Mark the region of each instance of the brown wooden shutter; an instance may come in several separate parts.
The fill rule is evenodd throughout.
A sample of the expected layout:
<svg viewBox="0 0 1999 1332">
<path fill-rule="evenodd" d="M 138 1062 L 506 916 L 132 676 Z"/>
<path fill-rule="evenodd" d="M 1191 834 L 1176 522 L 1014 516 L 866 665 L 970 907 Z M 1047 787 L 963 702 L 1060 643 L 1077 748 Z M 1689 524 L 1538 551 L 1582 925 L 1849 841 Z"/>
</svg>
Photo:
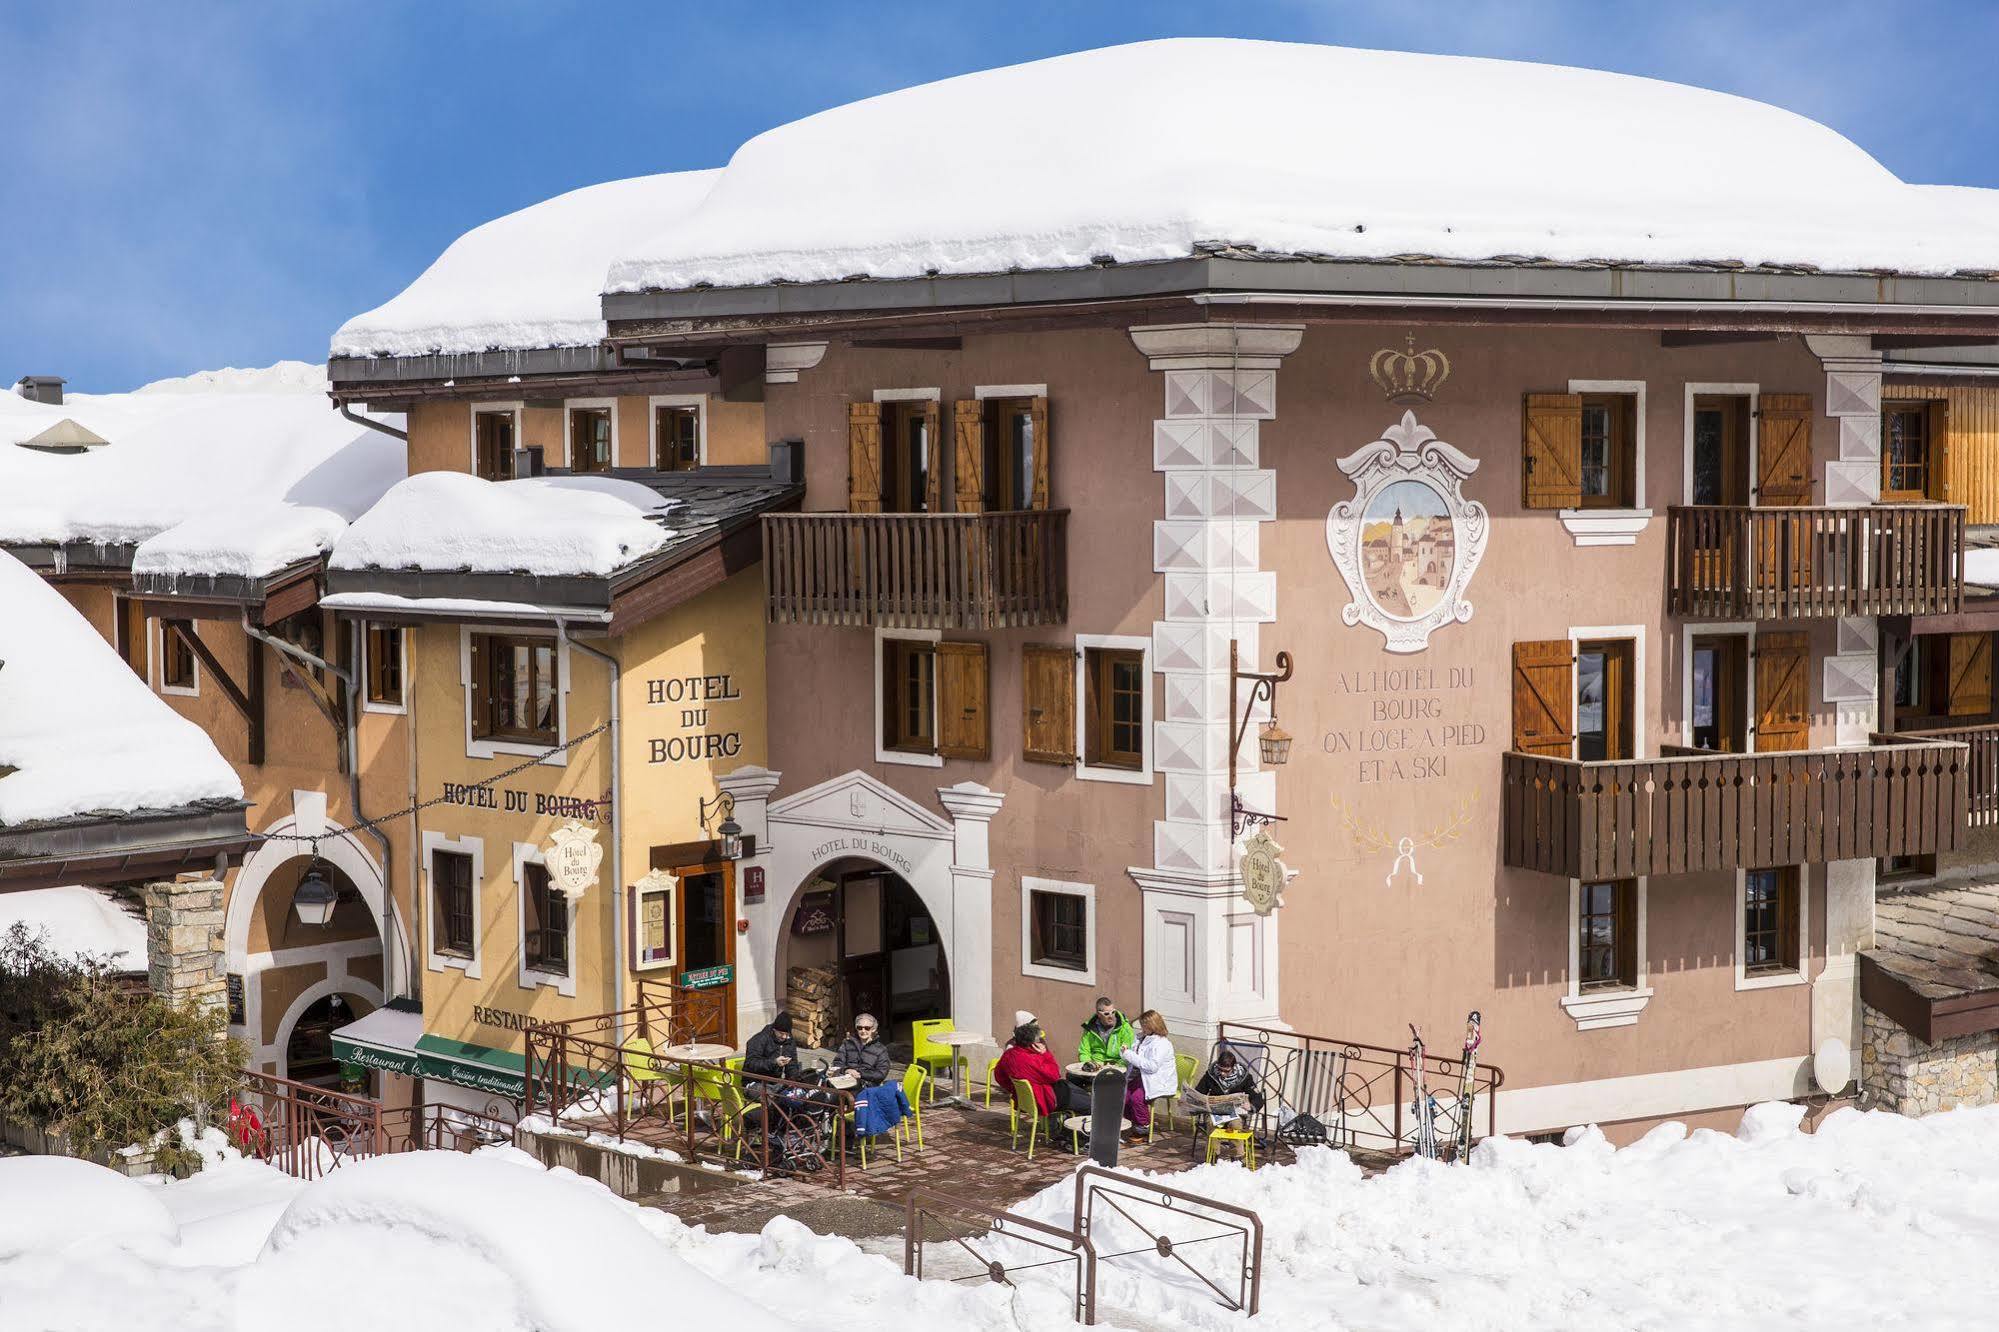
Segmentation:
<svg viewBox="0 0 1999 1332">
<path fill-rule="evenodd" d="M 1811 445 L 1812 400 L 1809 394 L 1764 394 L 1759 397 L 1757 444 L 1758 466 L 1757 503 L 1772 507 L 1809 505 L 1811 497 Z"/>
<path fill-rule="evenodd" d="M 940 428 L 940 404 L 936 399 L 922 403 L 924 434 L 928 455 L 925 459 L 925 493 L 923 499 L 924 512 L 934 514 L 944 512 L 943 491 L 943 459 L 945 448 Z"/>
<path fill-rule="evenodd" d="M 849 512 L 874 513 L 882 511 L 882 416 L 880 404 L 869 402 L 850 403 L 849 423 Z"/>
<path fill-rule="evenodd" d="M 1581 395 L 1572 394 L 1525 394 L 1523 413 L 1523 506 L 1533 509 L 1575 508 L 1581 504 Z"/>
<path fill-rule="evenodd" d="M 1044 395 L 1030 399 L 1030 417 L 1033 440 L 1031 509 L 1044 510 L 1050 508 L 1052 491 L 1051 474 L 1052 439 L 1049 430 L 1049 401 Z"/>
<path fill-rule="evenodd" d="M 486 667 L 486 638 L 482 635 L 475 634 L 470 637 L 470 682 L 472 715 L 474 719 L 475 734 L 489 734 L 491 729 L 490 704 L 488 697 L 488 673 Z"/>
<path fill-rule="evenodd" d="M 1786 967 L 1796 968 L 1799 964 L 1798 952 L 1800 929 L 1799 913 L 1801 884 L 1796 867 L 1788 867 L 1779 871 L 1779 887 L 1777 909 L 1777 922 L 1778 938 L 1776 942 L 1777 957 Z"/>
<path fill-rule="evenodd" d="M 1073 765 L 1077 760 L 1074 752 L 1075 730 L 1075 649 L 1066 646 L 1030 645 L 1023 648 L 1023 758 L 1029 761 Z"/>
<path fill-rule="evenodd" d="M 1573 756 L 1573 646 L 1567 639 L 1559 640 L 1516 642 L 1513 646 L 1513 750 L 1545 757 L 1568 758 Z"/>
<path fill-rule="evenodd" d="M 958 512 L 973 513 L 983 512 L 985 449 L 985 403 L 973 400 L 956 402 L 954 406 L 954 483 L 955 505 Z"/>
<path fill-rule="evenodd" d="M 989 661 L 986 643 L 945 641 L 936 645 L 938 704 L 937 749 L 943 757 L 984 760 L 990 757 Z"/>
<path fill-rule="evenodd" d="M 1810 635 L 1802 630 L 1758 633 L 1755 644 L 1757 727 L 1754 747 L 1757 752 L 1799 751 L 1808 747 L 1810 722 L 1808 685 L 1810 657 Z"/>
<path fill-rule="evenodd" d="M 1615 888 L 1616 937 L 1615 941 L 1616 961 L 1618 979 L 1627 985 L 1636 985 L 1638 972 L 1637 941 L 1639 934 L 1639 913 L 1636 880 L 1619 880 Z"/>
<path fill-rule="evenodd" d="M 1980 716 L 1992 711 L 1992 641 L 1989 633 L 1952 634 L 1949 638 L 1948 665 L 1947 714 L 1951 716 Z"/>
<path fill-rule="evenodd" d="M 1953 492 L 1950 483 L 1949 401 L 1940 397 L 1925 404 L 1926 424 L 1925 436 L 1928 448 L 1927 471 L 1928 485 L 1927 498 L 1934 502 L 1947 502 Z"/>
</svg>

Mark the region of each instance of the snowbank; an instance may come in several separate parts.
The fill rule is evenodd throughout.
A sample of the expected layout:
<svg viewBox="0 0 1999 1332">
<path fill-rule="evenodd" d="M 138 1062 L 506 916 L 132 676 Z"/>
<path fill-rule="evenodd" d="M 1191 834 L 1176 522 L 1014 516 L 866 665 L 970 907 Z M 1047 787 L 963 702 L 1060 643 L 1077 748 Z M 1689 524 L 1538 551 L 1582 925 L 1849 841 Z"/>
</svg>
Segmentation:
<svg viewBox="0 0 1999 1332">
<path fill-rule="evenodd" d="M 24 1156 L 0 1159 L 0 1263 L 31 1251 L 59 1250 L 87 1241 L 94 1245 L 177 1244 L 179 1228 L 169 1211 L 147 1187 L 103 1166 L 67 1157 Z"/>
<path fill-rule="evenodd" d="M 101 810 L 167 808 L 211 798 L 242 798 L 241 782 L 205 733 L 158 698 L 104 639 L 52 586 L 9 554 L 0 552 L 0 685 L 0 770 L 18 769 L 0 776 L 0 824 L 13 824 Z"/>
<path fill-rule="evenodd" d="M 146 923 L 110 893 L 96 887 L 70 885 L 0 894 L 0 932 L 17 922 L 25 925 L 31 934 L 41 934 L 50 950 L 64 957 L 85 955 L 104 960 L 113 970 L 144 972 L 148 965 Z"/>
<path fill-rule="evenodd" d="M 1965 550 L 1962 557 L 1962 576 L 1965 583 L 1987 587 L 1999 586 L 1999 548 L 1977 548 Z"/>
<path fill-rule="evenodd" d="M 456 240 L 424 273 L 392 300 L 347 322 L 333 335 L 332 356 L 403 356 L 593 346 L 607 333 L 598 298 L 609 262 L 682 215 L 704 195 L 719 173 L 709 170 L 634 178 L 579 189 L 484 224 Z"/>
<path fill-rule="evenodd" d="M 1182 258 L 1206 243 L 1361 259 L 1419 255 L 1472 261 L 1521 255 L 1562 262 L 1782 264 L 1931 274 L 1999 269 L 1999 230 L 1979 221 L 1977 208 L 1904 183 L 1833 129 L 1775 107 L 1712 91 L 1613 73 L 1511 61 L 1222 39 L 1175 39 L 1113 47 L 966 75 L 845 105 L 765 132 L 740 147 L 698 207 L 624 252 L 610 268 L 606 291 L 987 272 Z"/>
<path fill-rule="evenodd" d="M 516 572 L 548 576 L 607 574 L 660 548 L 671 534 L 661 521 L 672 507 L 656 492 L 636 483 L 607 477 L 540 477 L 494 482 L 461 473 L 429 472 L 410 477 L 393 488 L 337 540 L 330 563 L 340 569 L 382 568 Z"/>
<path fill-rule="evenodd" d="M 327 401 L 324 369 L 284 361 L 268 369 L 206 372 L 116 395 L 72 394 L 59 407 L 0 392 L 0 543 L 140 543 L 133 564 L 141 572 L 260 576 L 324 551 L 332 535 L 407 473 L 403 442 L 342 418 Z M 13 446 L 66 417 L 74 419 L 110 441 L 83 454 L 55 454 Z"/>
</svg>

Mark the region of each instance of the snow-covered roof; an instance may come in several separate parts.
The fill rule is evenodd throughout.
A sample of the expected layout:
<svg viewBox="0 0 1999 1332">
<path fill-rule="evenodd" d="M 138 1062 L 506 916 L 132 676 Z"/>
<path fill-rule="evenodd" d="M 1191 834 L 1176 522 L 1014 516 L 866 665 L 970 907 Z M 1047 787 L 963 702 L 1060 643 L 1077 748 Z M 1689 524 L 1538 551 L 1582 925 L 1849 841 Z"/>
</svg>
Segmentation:
<svg viewBox="0 0 1999 1332">
<path fill-rule="evenodd" d="M 329 402 L 324 367 L 285 361 L 264 370 L 218 370 L 115 394 L 70 394 L 59 407 L 0 392 L 0 544 L 135 543 L 134 570 L 151 573 L 261 576 L 324 551 L 340 528 L 407 473 L 403 442 L 343 418 Z M 61 454 L 14 446 L 71 417 L 110 443 L 86 452 Z"/>
<path fill-rule="evenodd" d="M 719 172 L 707 170 L 655 175 L 600 184 L 573 191 L 484 224 L 456 240 L 415 281 L 387 303 L 347 321 L 333 336 L 330 354 L 337 357 L 429 355 L 596 345 L 606 334 L 599 298 L 609 262 L 670 223 L 699 201 Z"/>
<path fill-rule="evenodd" d="M 1112 47 L 956 77 L 835 108 L 765 132 L 740 147 L 696 208 L 623 251 L 608 271 L 607 292 L 1057 268 L 1179 258 L 1213 246 L 1367 260 L 1422 256 L 1467 262 L 1512 257 L 1647 264 L 1732 263 L 1932 274 L 1999 270 L 1999 235 L 1984 204 L 1904 183 L 1851 141 L 1809 118 L 1738 96 L 1622 74 L 1511 61 L 1227 39 L 1176 39 Z"/>
<path fill-rule="evenodd" d="M 104 889 L 79 884 L 0 893 L 0 932 L 17 922 L 27 927 L 31 935 L 41 935 L 48 949 L 62 957 L 86 955 L 103 960 L 116 971 L 144 971 L 147 966 L 147 924 L 118 898 Z"/>
<path fill-rule="evenodd" d="M 329 565 L 334 569 L 418 569 L 559 576 L 606 575 L 661 548 L 672 534 L 666 525 L 672 505 L 656 491 L 635 482 L 596 476 L 537 477 L 495 482 L 460 473 L 431 472 L 414 475 L 393 488 L 337 540 Z"/>
<path fill-rule="evenodd" d="M 57 819 L 95 812 L 177 808 L 203 801 L 242 798 L 242 783 L 202 729 L 177 714 L 138 677 L 106 641 L 52 586 L 8 553 L 0 556 L 0 719 L 0 826 Z"/>
</svg>

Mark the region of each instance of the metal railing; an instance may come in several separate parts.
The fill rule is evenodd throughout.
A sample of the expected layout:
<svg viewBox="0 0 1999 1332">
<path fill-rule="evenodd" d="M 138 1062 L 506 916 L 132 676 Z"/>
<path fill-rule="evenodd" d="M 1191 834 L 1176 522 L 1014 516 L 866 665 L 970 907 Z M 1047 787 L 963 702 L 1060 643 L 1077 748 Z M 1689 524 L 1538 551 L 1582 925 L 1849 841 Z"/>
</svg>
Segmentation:
<svg viewBox="0 0 1999 1332">
<path fill-rule="evenodd" d="M 238 1076 L 239 1081 L 223 1129 L 233 1147 L 300 1179 L 317 1179 L 349 1160 L 376 1156 L 388 1149 L 381 1103 L 370 1097 L 341 1092 L 245 1069 Z"/>
<path fill-rule="evenodd" d="M 1081 1243 L 1089 1243 L 1102 1232 L 1098 1210 L 1100 1202 L 1146 1238 L 1144 1246 L 1095 1255 L 1100 1263 L 1145 1253 L 1170 1260 L 1202 1283 L 1222 1307 L 1254 1316 L 1260 1309 L 1261 1266 L 1264 1234 L 1260 1216 L 1253 1210 L 1149 1181 L 1142 1181 L 1096 1166 L 1082 1166 L 1077 1172 L 1072 1226 Z M 1195 1246 L 1232 1239 L 1237 1243 L 1233 1292 L 1189 1261 L 1183 1252 Z M 1138 1209 L 1145 1209 L 1147 1215 L 1220 1227 L 1209 1233 L 1191 1236 L 1172 1233 L 1158 1221 L 1141 1221 Z"/>
<path fill-rule="evenodd" d="M 983 1280 L 1012 1287 L 1018 1274 L 1063 1263 L 1073 1266 L 1073 1304 L 1076 1320 L 1088 1326 L 1096 1323 L 1097 1258 L 1092 1244 L 1083 1236 L 1040 1221 L 970 1201 L 919 1188 L 911 1191 L 905 1203 L 904 1275 L 925 1279 L 926 1242 L 948 1242 L 980 1264 L 976 1272 L 943 1279 L 955 1282 Z M 983 1230 L 966 1231 L 962 1226 L 944 1229 L 941 1240 L 930 1241 L 931 1225 L 946 1218 L 973 1219 Z M 1008 1262 L 1010 1244 L 1026 1247 L 1026 1259 Z"/>
<path fill-rule="evenodd" d="M 1966 517 L 1965 506 L 1932 504 L 1876 504 L 1847 507 L 1670 506 L 1668 510 L 1669 611 L 1678 616 L 1720 619 L 1789 619 L 1809 617 L 1948 614 L 1962 609 L 1963 589 L 1960 567 Z"/>
<path fill-rule="evenodd" d="M 392 1153 L 427 1150 L 470 1152 L 486 1146 L 515 1145 L 516 1127 L 511 1108 L 502 1102 L 493 1102 L 483 1114 L 444 1102 L 382 1110 L 383 1150 Z"/>
<path fill-rule="evenodd" d="M 1999 724 L 1978 725 L 1902 731 L 1876 738 L 1888 742 L 1952 742 L 1965 744 L 1968 748 L 1967 820 L 1971 826 L 1990 826 L 1999 822 Z"/>
<path fill-rule="evenodd" d="M 969 630 L 1060 624 L 1067 620 L 1066 510 L 1026 510 L 985 513 L 825 513 L 764 515 L 763 530 L 768 618 L 774 623 L 965 629 Z"/>
</svg>

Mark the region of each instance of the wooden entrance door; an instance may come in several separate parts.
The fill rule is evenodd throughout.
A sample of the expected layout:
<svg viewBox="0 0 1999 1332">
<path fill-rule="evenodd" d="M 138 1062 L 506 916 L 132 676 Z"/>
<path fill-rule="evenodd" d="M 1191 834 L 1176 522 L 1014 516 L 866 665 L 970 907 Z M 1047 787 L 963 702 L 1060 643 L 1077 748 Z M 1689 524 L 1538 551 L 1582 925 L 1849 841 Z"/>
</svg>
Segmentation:
<svg viewBox="0 0 1999 1332">
<path fill-rule="evenodd" d="M 721 1039 L 732 1045 L 736 1043 L 735 928 L 733 864 L 725 862 L 675 870 L 681 882 L 678 903 L 679 969 L 676 978 L 682 985 L 692 984 L 698 988 L 720 990 L 725 1034 Z M 714 978 L 719 974 L 729 978 L 716 984 Z"/>
<path fill-rule="evenodd" d="M 842 1037 L 859 1012 L 875 1014 L 885 1032 L 889 1016 L 889 970 L 883 923 L 883 902 L 886 891 L 885 871 L 865 871 L 844 876 L 841 881 L 839 946 L 842 1004 Z"/>
</svg>

